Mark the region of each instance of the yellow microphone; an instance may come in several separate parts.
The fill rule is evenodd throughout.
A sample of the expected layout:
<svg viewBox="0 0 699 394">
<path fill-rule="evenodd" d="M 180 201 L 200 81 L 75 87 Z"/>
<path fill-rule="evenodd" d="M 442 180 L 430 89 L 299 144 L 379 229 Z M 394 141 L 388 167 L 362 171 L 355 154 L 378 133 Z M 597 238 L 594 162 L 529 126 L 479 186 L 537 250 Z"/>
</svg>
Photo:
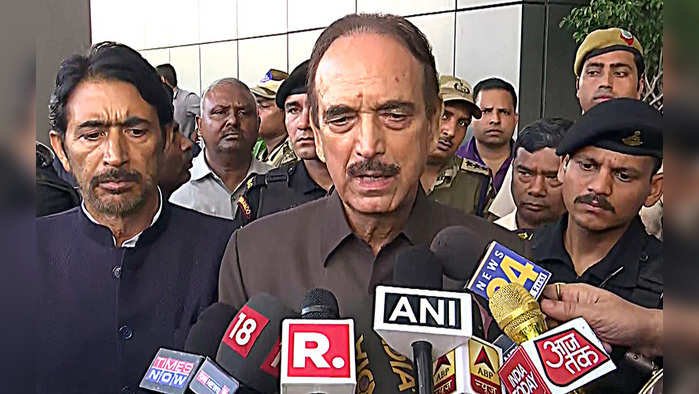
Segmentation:
<svg viewBox="0 0 699 394">
<path fill-rule="evenodd" d="M 492 315 L 499 326 L 512 340 L 519 344 L 537 337 L 541 334 L 547 331 L 546 321 L 538 303 L 530 293 L 520 284 L 515 282 L 511 282 L 501 287 L 489 300 L 489 304 Z"/>
</svg>

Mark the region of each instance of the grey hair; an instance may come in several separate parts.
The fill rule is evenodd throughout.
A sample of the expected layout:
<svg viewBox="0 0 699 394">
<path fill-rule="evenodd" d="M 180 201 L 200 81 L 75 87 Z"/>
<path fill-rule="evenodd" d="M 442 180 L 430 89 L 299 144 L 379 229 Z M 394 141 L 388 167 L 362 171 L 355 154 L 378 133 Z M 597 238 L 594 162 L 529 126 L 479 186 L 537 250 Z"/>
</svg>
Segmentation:
<svg viewBox="0 0 699 394">
<path fill-rule="evenodd" d="M 245 89 L 249 94 L 257 110 L 257 103 L 254 96 L 247 85 L 243 82 L 236 78 L 232 77 L 225 77 L 216 80 L 207 87 L 202 94 L 200 102 L 200 114 L 204 114 L 204 101 L 209 92 L 214 89 L 221 85 L 236 85 L 241 87 Z"/>
</svg>

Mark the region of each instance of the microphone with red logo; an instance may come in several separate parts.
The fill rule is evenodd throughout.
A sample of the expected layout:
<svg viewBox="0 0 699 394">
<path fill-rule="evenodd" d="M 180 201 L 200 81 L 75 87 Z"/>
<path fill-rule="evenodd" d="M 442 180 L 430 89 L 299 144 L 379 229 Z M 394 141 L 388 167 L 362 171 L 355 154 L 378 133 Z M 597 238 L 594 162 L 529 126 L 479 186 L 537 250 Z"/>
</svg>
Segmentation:
<svg viewBox="0 0 699 394">
<path fill-rule="evenodd" d="M 569 393 L 616 369 L 615 365 L 590 327 L 582 318 L 574 319 L 555 328 L 547 331 L 546 322 L 537 302 L 527 289 L 518 283 L 512 282 L 501 287 L 490 299 L 490 309 L 498 324 L 508 336 L 520 345 L 500 369 L 498 373 L 509 393 L 537 393 L 558 394 Z"/>
<path fill-rule="evenodd" d="M 248 389 L 261 393 L 277 393 L 279 386 L 280 354 L 281 350 L 280 341 L 281 323 L 283 319 L 297 317 L 298 314 L 285 305 L 278 298 L 266 293 L 259 293 L 250 298 L 246 304 L 241 308 L 226 329 L 220 343 L 215 361 L 226 372 L 241 383 L 241 391 Z"/>
<path fill-rule="evenodd" d="M 418 393 L 431 393 L 433 384 L 432 364 L 433 360 L 460 345 L 465 344 L 472 333 L 471 295 L 461 292 L 442 291 L 442 269 L 436 258 L 426 245 L 416 245 L 398 254 L 394 268 L 393 286 L 377 286 L 375 293 L 374 329 L 386 342 L 389 346 L 413 361 L 416 369 Z"/>
<path fill-rule="evenodd" d="M 354 343 L 354 323 L 352 319 L 339 319 L 339 310 L 336 298 L 330 291 L 323 289 L 312 289 L 306 294 L 301 309 L 301 319 L 285 319 L 282 327 L 281 394 L 306 394 L 313 393 L 336 394 L 354 394 L 356 385 L 356 373 Z"/>
</svg>

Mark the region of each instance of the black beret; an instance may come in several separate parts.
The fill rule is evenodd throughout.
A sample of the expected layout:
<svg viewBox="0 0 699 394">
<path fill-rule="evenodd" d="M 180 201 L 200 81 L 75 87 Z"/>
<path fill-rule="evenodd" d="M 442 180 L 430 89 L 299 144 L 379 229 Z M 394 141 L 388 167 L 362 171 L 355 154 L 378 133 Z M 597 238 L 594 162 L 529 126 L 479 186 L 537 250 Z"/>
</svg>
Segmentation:
<svg viewBox="0 0 699 394">
<path fill-rule="evenodd" d="M 642 101 L 628 98 L 619 98 L 600 103 L 589 110 L 570 128 L 557 148 L 556 153 L 561 156 L 574 153 L 585 146 L 594 146 L 613 151 L 631 155 L 646 156 L 651 156 L 662 159 L 663 151 L 663 126 L 662 115 L 658 111 Z"/>
<path fill-rule="evenodd" d="M 310 59 L 303 62 L 295 68 L 289 76 L 280 86 L 277 92 L 275 100 L 277 107 L 283 109 L 287 97 L 291 95 L 305 93 L 307 92 L 307 80 L 308 68 L 310 61 Z"/>
</svg>

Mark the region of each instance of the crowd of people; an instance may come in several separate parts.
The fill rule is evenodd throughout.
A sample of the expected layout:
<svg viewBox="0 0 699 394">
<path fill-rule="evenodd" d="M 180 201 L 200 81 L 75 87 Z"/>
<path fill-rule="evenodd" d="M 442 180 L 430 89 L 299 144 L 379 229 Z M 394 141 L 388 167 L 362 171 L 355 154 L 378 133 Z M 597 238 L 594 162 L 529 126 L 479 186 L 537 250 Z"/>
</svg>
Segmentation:
<svg viewBox="0 0 699 394">
<path fill-rule="evenodd" d="M 343 316 L 354 318 L 358 352 L 368 354 L 369 370 L 358 383 L 358 392 L 395 393 L 415 390 L 411 369 L 396 371 L 394 354 L 372 329 L 374 287 L 390 283 L 396 255 L 411 245 L 428 244 L 442 228 L 461 224 L 526 256 L 553 274 L 540 305 L 550 320 L 563 322 L 582 315 L 618 362 L 618 370 L 594 383 L 586 392 L 637 393 L 653 369 L 662 367 L 662 250 L 663 141 L 662 114 L 641 100 L 644 61 L 642 44 L 625 28 L 592 31 L 578 48 L 573 69 L 582 116 L 576 122 L 558 117 L 540 119 L 518 130 L 518 92 L 509 82 L 494 76 L 472 84 L 456 75 L 438 75 L 428 39 L 410 21 L 394 15 L 352 14 L 333 22 L 319 37 L 309 58 L 289 73 L 271 68 L 253 88 L 233 77 L 216 80 L 199 96 L 178 87 L 176 71 L 169 63 L 153 67 L 137 51 L 112 41 L 95 44 L 87 54 L 70 56 L 60 66 L 49 105 L 50 147 L 37 143 L 37 174 L 42 174 L 37 200 L 37 235 L 41 285 L 36 386 L 39 392 L 55 392 L 55 387 L 67 387 L 67 392 L 134 392 L 157 348 L 180 349 L 202 310 L 218 300 L 238 308 L 260 291 L 275 295 L 291 307 L 299 306 L 307 289 L 329 288 L 337 297 Z M 483 307 L 473 326 L 474 335 L 492 341 L 500 333 Z M 648 371 L 632 362 L 640 357 L 648 362 Z M 469 126 L 474 135 L 465 142 Z"/>
</svg>

